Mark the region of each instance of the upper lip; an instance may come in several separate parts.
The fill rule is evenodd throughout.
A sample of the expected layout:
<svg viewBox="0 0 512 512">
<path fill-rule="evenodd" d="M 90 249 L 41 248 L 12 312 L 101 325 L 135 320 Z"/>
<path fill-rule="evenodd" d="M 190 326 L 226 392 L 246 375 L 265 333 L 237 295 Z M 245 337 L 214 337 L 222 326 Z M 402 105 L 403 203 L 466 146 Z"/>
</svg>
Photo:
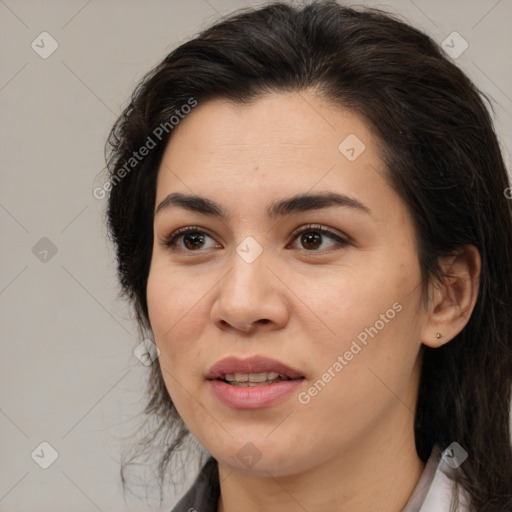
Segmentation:
<svg viewBox="0 0 512 512">
<path fill-rule="evenodd" d="M 242 359 L 235 356 L 231 356 L 220 360 L 210 368 L 206 375 L 206 379 L 216 379 L 224 377 L 227 374 L 234 374 L 238 373 L 247 374 L 251 373 L 274 372 L 284 375 L 293 379 L 303 377 L 303 374 L 283 363 L 274 359 L 262 356 L 254 356 Z"/>
</svg>

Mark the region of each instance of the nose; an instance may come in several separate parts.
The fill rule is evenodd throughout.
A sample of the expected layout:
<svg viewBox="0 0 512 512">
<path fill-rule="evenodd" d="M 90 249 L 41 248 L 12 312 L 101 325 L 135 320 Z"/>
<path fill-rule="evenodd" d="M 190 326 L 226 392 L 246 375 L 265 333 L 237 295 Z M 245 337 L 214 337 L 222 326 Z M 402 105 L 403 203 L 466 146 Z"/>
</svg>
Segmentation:
<svg viewBox="0 0 512 512">
<path fill-rule="evenodd" d="M 211 310 L 211 319 L 220 330 L 236 330 L 247 334 L 256 329 L 272 330 L 283 328 L 289 320 L 289 309 L 286 294 L 286 289 L 276 276 L 277 272 L 269 269 L 264 253 L 251 263 L 244 261 L 238 254 L 234 253 L 232 267 L 220 282 L 217 291 L 217 296 Z"/>
</svg>

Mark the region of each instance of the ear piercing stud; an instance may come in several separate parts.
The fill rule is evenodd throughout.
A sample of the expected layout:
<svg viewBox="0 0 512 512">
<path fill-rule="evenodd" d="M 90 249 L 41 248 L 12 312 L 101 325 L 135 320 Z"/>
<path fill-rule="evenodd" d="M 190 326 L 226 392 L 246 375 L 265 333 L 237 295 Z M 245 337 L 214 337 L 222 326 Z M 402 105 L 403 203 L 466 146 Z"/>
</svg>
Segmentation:
<svg viewBox="0 0 512 512">
<path fill-rule="evenodd" d="M 438 332 L 436 335 L 436 338 L 439 339 L 442 337 L 441 333 Z"/>
</svg>

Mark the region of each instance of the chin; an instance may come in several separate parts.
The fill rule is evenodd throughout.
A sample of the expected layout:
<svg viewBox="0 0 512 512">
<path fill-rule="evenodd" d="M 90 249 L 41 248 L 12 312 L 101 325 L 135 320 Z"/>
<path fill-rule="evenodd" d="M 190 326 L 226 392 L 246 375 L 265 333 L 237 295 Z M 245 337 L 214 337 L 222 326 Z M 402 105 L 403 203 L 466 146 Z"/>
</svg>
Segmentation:
<svg viewBox="0 0 512 512">
<path fill-rule="evenodd" d="M 234 471 L 247 473 L 256 476 L 268 477 L 269 475 L 277 477 L 291 475 L 305 469 L 313 462 L 307 454 L 297 453 L 297 442 L 292 442 L 293 436 L 289 437 L 281 442 L 277 439 L 272 441 L 264 438 L 255 436 L 251 439 L 248 435 L 236 442 L 232 442 L 227 446 L 209 451 L 216 460 Z"/>
</svg>

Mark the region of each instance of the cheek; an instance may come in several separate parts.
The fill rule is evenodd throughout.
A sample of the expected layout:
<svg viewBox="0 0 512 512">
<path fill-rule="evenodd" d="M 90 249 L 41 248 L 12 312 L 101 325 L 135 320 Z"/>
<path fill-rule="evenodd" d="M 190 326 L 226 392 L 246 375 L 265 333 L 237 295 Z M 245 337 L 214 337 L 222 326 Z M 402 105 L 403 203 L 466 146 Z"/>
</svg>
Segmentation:
<svg viewBox="0 0 512 512">
<path fill-rule="evenodd" d="M 159 362 L 167 389 L 177 407 L 186 408 L 189 397 L 184 390 L 184 385 L 188 392 L 197 393 L 196 386 L 203 381 L 204 367 L 199 367 L 204 358 L 204 348 L 200 343 L 204 338 L 203 333 L 210 320 L 210 306 L 208 292 L 212 290 L 215 280 L 201 275 L 195 275 L 174 269 L 165 261 L 157 257 L 152 264 L 148 278 L 147 289 L 147 296 L 149 319 L 155 342 L 160 351 Z"/>
<path fill-rule="evenodd" d="M 317 351 L 315 366 L 316 370 L 307 388 L 300 398 L 300 410 L 304 410 L 304 422 L 313 417 L 316 425 L 337 425 L 336 431 L 330 431 L 328 435 L 332 435 L 332 443 L 337 443 L 336 439 L 353 439 L 363 435 L 367 430 L 373 428 L 388 411 L 399 408 L 413 407 L 411 399 L 414 395 L 415 370 L 420 343 L 415 339 L 416 321 L 411 305 L 402 304 L 402 310 L 397 306 L 392 313 L 384 317 L 389 321 L 375 319 L 363 327 L 353 327 L 354 335 L 348 334 L 336 343 Z"/>
<path fill-rule="evenodd" d="M 322 303 L 330 305 L 327 310 L 324 306 L 325 322 L 335 334 L 324 337 L 322 344 L 314 344 L 315 379 L 320 379 L 319 386 L 322 390 L 323 399 L 326 403 L 332 400 L 337 402 L 343 395 L 349 408 L 353 410 L 364 408 L 363 396 L 369 404 L 376 398 L 390 393 L 389 389 L 397 390 L 408 381 L 419 351 L 422 314 L 422 303 L 419 268 L 413 259 L 405 261 L 392 263 L 384 262 L 344 276 L 343 282 L 324 288 L 336 291 L 322 295 Z M 324 393 L 322 386 L 327 380 L 329 391 Z"/>
<path fill-rule="evenodd" d="M 177 275 L 170 274 L 168 270 L 163 271 L 157 266 L 152 266 L 148 279 L 147 290 L 147 296 L 149 319 L 155 342 L 160 352 L 158 360 L 166 388 L 181 416 L 187 417 L 190 404 L 184 389 L 189 387 L 189 379 L 193 372 L 194 364 L 198 359 L 198 346 L 192 342 L 196 335 L 194 329 L 198 329 L 194 319 L 195 310 L 191 308 L 195 297 L 190 296 L 190 290 L 181 284 Z"/>
<path fill-rule="evenodd" d="M 402 310 L 399 315 L 397 309 L 403 310 L 413 308 L 417 313 L 420 276 L 419 267 L 413 257 L 405 257 L 400 261 L 392 261 L 386 257 L 378 258 L 362 255 L 358 264 L 346 269 L 336 269 L 336 273 L 327 277 L 315 295 L 317 302 L 311 306 L 317 311 L 322 311 L 325 322 L 334 332 L 334 339 L 347 342 L 376 324 L 379 333 L 390 331 L 389 326 L 401 322 L 405 316 Z"/>
<path fill-rule="evenodd" d="M 178 273 L 173 271 L 166 267 L 155 264 L 151 268 L 148 278 L 147 289 L 147 299 L 150 324 L 156 343 L 161 352 L 160 361 L 162 367 L 172 370 L 174 365 L 178 366 L 180 360 L 186 358 L 189 351 L 193 346 L 192 340 L 197 324 L 198 305 L 194 308 L 193 306 L 198 300 L 193 286 L 185 286 Z"/>
<path fill-rule="evenodd" d="M 194 282 L 187 281 L 181 272 L 172 268 L 160 254 L 153 258 L 146 290 L 150 322 L 155 336 L 168 335 L 178 327 L 180 322 L 185 319 L 192 306 L 198 299 L 198 295 L 201 291 Z"/>
</svg>

